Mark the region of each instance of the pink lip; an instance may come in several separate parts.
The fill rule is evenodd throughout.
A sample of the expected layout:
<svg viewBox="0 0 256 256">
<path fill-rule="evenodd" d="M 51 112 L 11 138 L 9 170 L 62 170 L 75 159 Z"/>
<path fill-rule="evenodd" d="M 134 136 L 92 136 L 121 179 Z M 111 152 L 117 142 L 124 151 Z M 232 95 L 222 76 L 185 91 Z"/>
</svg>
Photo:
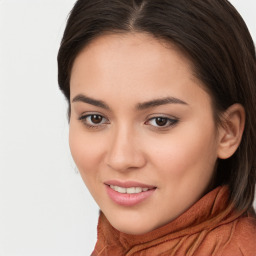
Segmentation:
<svg viewBox="0 0 256 256">
<path fill-rule="evenodd" d="M 122 206 L 133 206 L 138 204 L 150 197 L 155 191 L 156 187 L 136 182 L 130 181 L 126 182 L 116 181 L 106 181 L 105 184 L 106 190 L 109 197 L 116 203 Z M 134 194 L 120 193 L 110 188 L 110 185 L 118 186 L 126 188 L 131 187 L 136 187 L 149 188 L 149 190 L 144 192 Z"/>
</svg>

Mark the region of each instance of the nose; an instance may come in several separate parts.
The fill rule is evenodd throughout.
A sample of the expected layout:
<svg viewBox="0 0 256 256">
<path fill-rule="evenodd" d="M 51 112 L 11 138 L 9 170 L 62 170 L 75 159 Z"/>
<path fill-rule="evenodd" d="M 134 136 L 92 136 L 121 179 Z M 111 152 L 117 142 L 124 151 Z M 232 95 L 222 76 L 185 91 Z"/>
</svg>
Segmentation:
<svg viewBox="0 0 256 256">
<path fill-rule="evenodd" d="M 139 142 L 138 137 L 136 134 L 126 127 L 122 127 L 124 128 L 117 129 L 113 131 L 110 137 L 110 142 L 107 153 L 106 158 L 106 162 L 109 167 L 117 171 L 124 171 L 138 169 L 143 167 L 146 163 L 146 158 L 143 153 L 143 151 Z"/>
</svg>

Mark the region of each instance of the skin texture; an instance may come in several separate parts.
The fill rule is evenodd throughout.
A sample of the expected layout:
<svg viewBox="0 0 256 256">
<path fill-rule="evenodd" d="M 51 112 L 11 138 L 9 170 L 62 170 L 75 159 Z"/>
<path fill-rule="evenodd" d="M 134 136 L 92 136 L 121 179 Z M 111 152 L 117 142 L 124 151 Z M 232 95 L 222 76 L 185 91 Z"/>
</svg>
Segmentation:
<svg viewBox="0 0 256 256">
<path fill-rule="evenodd" d="M 218 129 L 214 121 L 211 99 L 201 83 L 194 77 L 189 60 L 173 46 L 167 45 L 148 35 L 136 33 L 114 35 L 104 35 L 96 39 L 81 52 L 74 61 L 70 82 L 71 98 L 70 137 L 70 149 L 75 162 L 88 189 L 107 218 L 114 227 L 122 232 L 130 234 L 143 234 L 164 225 L 183 213 L 209 190 L 213 177 L 217 158 L 223 154 L 223 158 L 229 157 L 234 151 L 239 143 L 243 126 L 240 121 L 241 113 L 238 105 L 231 113 L 237 125 L 230 129 Z M 107 195 L 105 182 L 110 180 L 125 181 L 135 181 L 156 187 L 152 195 L 138 204 L 131 206 L 125 206 L 117 204 Z M 155 106 L 141 105 L 146 102 L 173 96 L 177 101 Z M 82 95 L 101 102 L 96 107 L 93 101 L 85 103 L 76 95 Z M 166 122 L 165 126 L 160 126 L 155 117 L 167 118 L 160 121 Z M 237 142 L 229 142 L 236 134 Z M 98 115 L 96 119 L 91 118 L 93 114 Z"/>
</svg>

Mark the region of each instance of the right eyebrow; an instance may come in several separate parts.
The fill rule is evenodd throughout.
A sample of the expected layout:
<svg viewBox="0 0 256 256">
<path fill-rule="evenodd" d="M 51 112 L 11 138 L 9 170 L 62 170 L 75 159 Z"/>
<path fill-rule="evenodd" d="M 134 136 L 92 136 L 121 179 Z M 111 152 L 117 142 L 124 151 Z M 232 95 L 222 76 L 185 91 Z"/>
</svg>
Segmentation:
<svg viewBox="0 0 256 256">
<path fill-rule="evenodd" d="M 81 102 L 85 103 L 98 107 L 108 110 L 111 108 L 108 105 L 102 101 L 91 98 L 82 94 L 79 94 L 75 96 L 72 100 L 72 102 Z"/>
</svg>

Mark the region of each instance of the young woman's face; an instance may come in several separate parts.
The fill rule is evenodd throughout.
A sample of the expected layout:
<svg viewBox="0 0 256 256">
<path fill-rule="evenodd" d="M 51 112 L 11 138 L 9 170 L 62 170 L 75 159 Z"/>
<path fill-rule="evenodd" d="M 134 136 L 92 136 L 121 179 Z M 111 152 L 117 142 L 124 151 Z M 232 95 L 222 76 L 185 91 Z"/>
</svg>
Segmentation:
<svg viewBox="0 0 256 256">
<path fill-rule="evenodd" d="M 180 215 L 205 194 L 209 188 L 214 172 L 218 148 L 218 135 L 213 117 L 210 97 L 203 88 L 199 81 L 193 75 L 189 61 L 174 47 L 168 46 L 148 35 L 136 34 L 106 35 L 97 38 L 79 54 L 74 63 L 71 75 L 71 95 L 70 146 L 72 155 L 86 185 L 102 211 L 113 226 L 123 232 L 133 234 L 143 234 L 164 225 Z"/>
</svg>

